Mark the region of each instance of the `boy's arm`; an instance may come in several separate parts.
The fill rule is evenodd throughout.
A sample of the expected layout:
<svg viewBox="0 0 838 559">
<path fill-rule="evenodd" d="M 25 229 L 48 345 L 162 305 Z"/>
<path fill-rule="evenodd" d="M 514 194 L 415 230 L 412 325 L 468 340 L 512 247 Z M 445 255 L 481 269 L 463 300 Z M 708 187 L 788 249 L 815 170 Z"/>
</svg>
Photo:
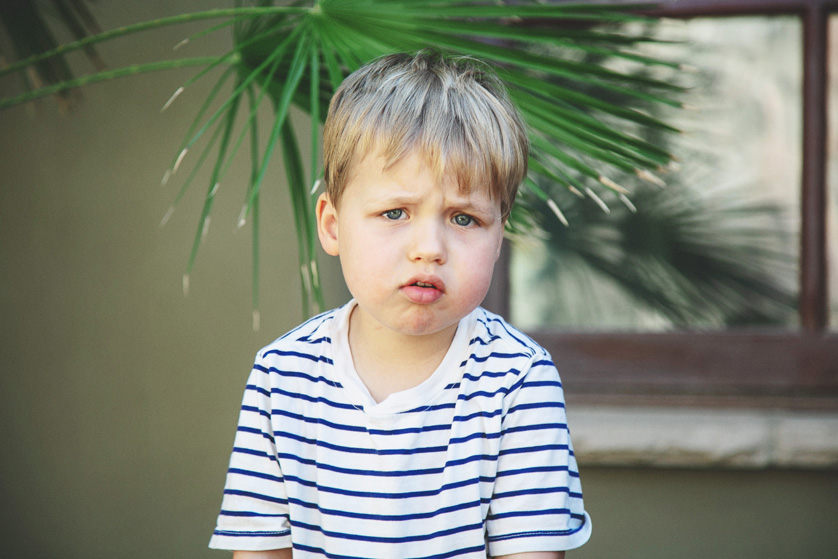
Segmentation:
<svg viewBox="0 0 838 559">
<path fill-rule="evenodd" d="M 529 552 L 500 556 L 493 559 L 564 559 L 565 555 L 565 551 L 559 551 L 557 552 Z"/>
<path fill-rule="evenodd" d="M 292 552 L 291 548 L 285 548 L 281 549 L 260 551 L 233 551 L 233 559 L 292 559 Z"/>
</svg>

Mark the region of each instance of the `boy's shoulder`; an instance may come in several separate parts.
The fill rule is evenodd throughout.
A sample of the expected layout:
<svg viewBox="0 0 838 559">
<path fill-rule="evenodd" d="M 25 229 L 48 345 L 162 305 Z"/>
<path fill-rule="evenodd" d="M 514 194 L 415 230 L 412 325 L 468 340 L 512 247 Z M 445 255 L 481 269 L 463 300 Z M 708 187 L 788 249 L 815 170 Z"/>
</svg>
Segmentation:
<svg viewBox="0 0 838 559">
<path fill-rule="evenodd" d="M 540 358 L 549 357 L 547 351 L 539 344 L 525 333 L 513 326 L 502 317 L 479 306 L 472 314 L 474 320 L 473 325 L 474 331 L 472 343 L 490 347 L 493 353 L 518 354 L 532 358 Z"/>
<path fill-rule="evenodd" d="M 272 355 L 280 355 L 292 352 L 298 352 L 315 354 L 323 353 L 323 348 L 331 345 L 332 341 L 334 320 L 343 307 L 339 307 L 319 314 L 307 320 L 260 349 L 257 356 L 263 358 Z"/>
</svg>

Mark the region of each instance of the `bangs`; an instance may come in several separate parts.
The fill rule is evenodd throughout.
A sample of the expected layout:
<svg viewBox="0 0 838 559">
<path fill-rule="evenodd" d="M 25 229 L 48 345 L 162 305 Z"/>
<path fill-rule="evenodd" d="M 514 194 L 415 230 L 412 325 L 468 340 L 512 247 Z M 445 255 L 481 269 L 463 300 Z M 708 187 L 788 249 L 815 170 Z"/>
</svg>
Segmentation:
<svg viewBox="0 0 838 559">
<path fill-rule="evenodd" d="M 324 136 L 327 186 L 334 202 L 338 200 L 353 165 L 357 160 L 374 151 L 382 155 L 387 168 L 416 150 L 426 157 L 438 177 L 452 173 L 465 193 L 478 189 L 500 203 L 502 216 L 507 217 L 519 185 L 526 172 L 528 146 L 526 133 L 520 118 L 499 81 L 488 67 L 471 59 L 429 59 L 427 52 L 424 58 L 407 58 L 403 55 L 392 55 L 402 64 L 373 66 L 361 76 L 350 76 L 333 99 Z"/>
</svg>

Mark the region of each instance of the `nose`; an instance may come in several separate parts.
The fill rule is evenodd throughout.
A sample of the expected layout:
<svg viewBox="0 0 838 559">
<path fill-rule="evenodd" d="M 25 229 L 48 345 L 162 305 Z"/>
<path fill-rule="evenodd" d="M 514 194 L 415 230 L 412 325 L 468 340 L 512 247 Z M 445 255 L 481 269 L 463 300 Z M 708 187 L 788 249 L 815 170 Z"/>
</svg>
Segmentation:
<svg viewBox="0 0 838 559">
<path fill-rule="evenodd" d="M 411 233 L 410 246 L 408 252 L 408 258 L 413 261 L 421 261 L 430 262 L 441 264 L 445 262 L 447 256 L 445 235 L 446 233 L 444 225 L 436 219 L 424 219 L 414 221 Z"/>
</svg>

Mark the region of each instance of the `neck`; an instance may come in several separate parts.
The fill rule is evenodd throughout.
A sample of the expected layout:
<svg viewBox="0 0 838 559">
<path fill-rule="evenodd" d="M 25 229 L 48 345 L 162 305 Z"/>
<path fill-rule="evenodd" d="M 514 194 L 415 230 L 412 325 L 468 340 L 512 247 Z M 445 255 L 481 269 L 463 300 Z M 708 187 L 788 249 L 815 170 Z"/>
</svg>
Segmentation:
<svg viewBox="0 0 838 559">
<path fill-rule="evenodd" d="M 371 325 L 357 306 L 350 317 L 349 344 L 356 371 L 376 402 L 380 402 L 391 394 L 415 387 L 431 376 L 445 356 L 456 332 L 457 324 L 432 334 L 417 336 L 407 335 L 396 332 L 380 325 Z"/>
</svg>

